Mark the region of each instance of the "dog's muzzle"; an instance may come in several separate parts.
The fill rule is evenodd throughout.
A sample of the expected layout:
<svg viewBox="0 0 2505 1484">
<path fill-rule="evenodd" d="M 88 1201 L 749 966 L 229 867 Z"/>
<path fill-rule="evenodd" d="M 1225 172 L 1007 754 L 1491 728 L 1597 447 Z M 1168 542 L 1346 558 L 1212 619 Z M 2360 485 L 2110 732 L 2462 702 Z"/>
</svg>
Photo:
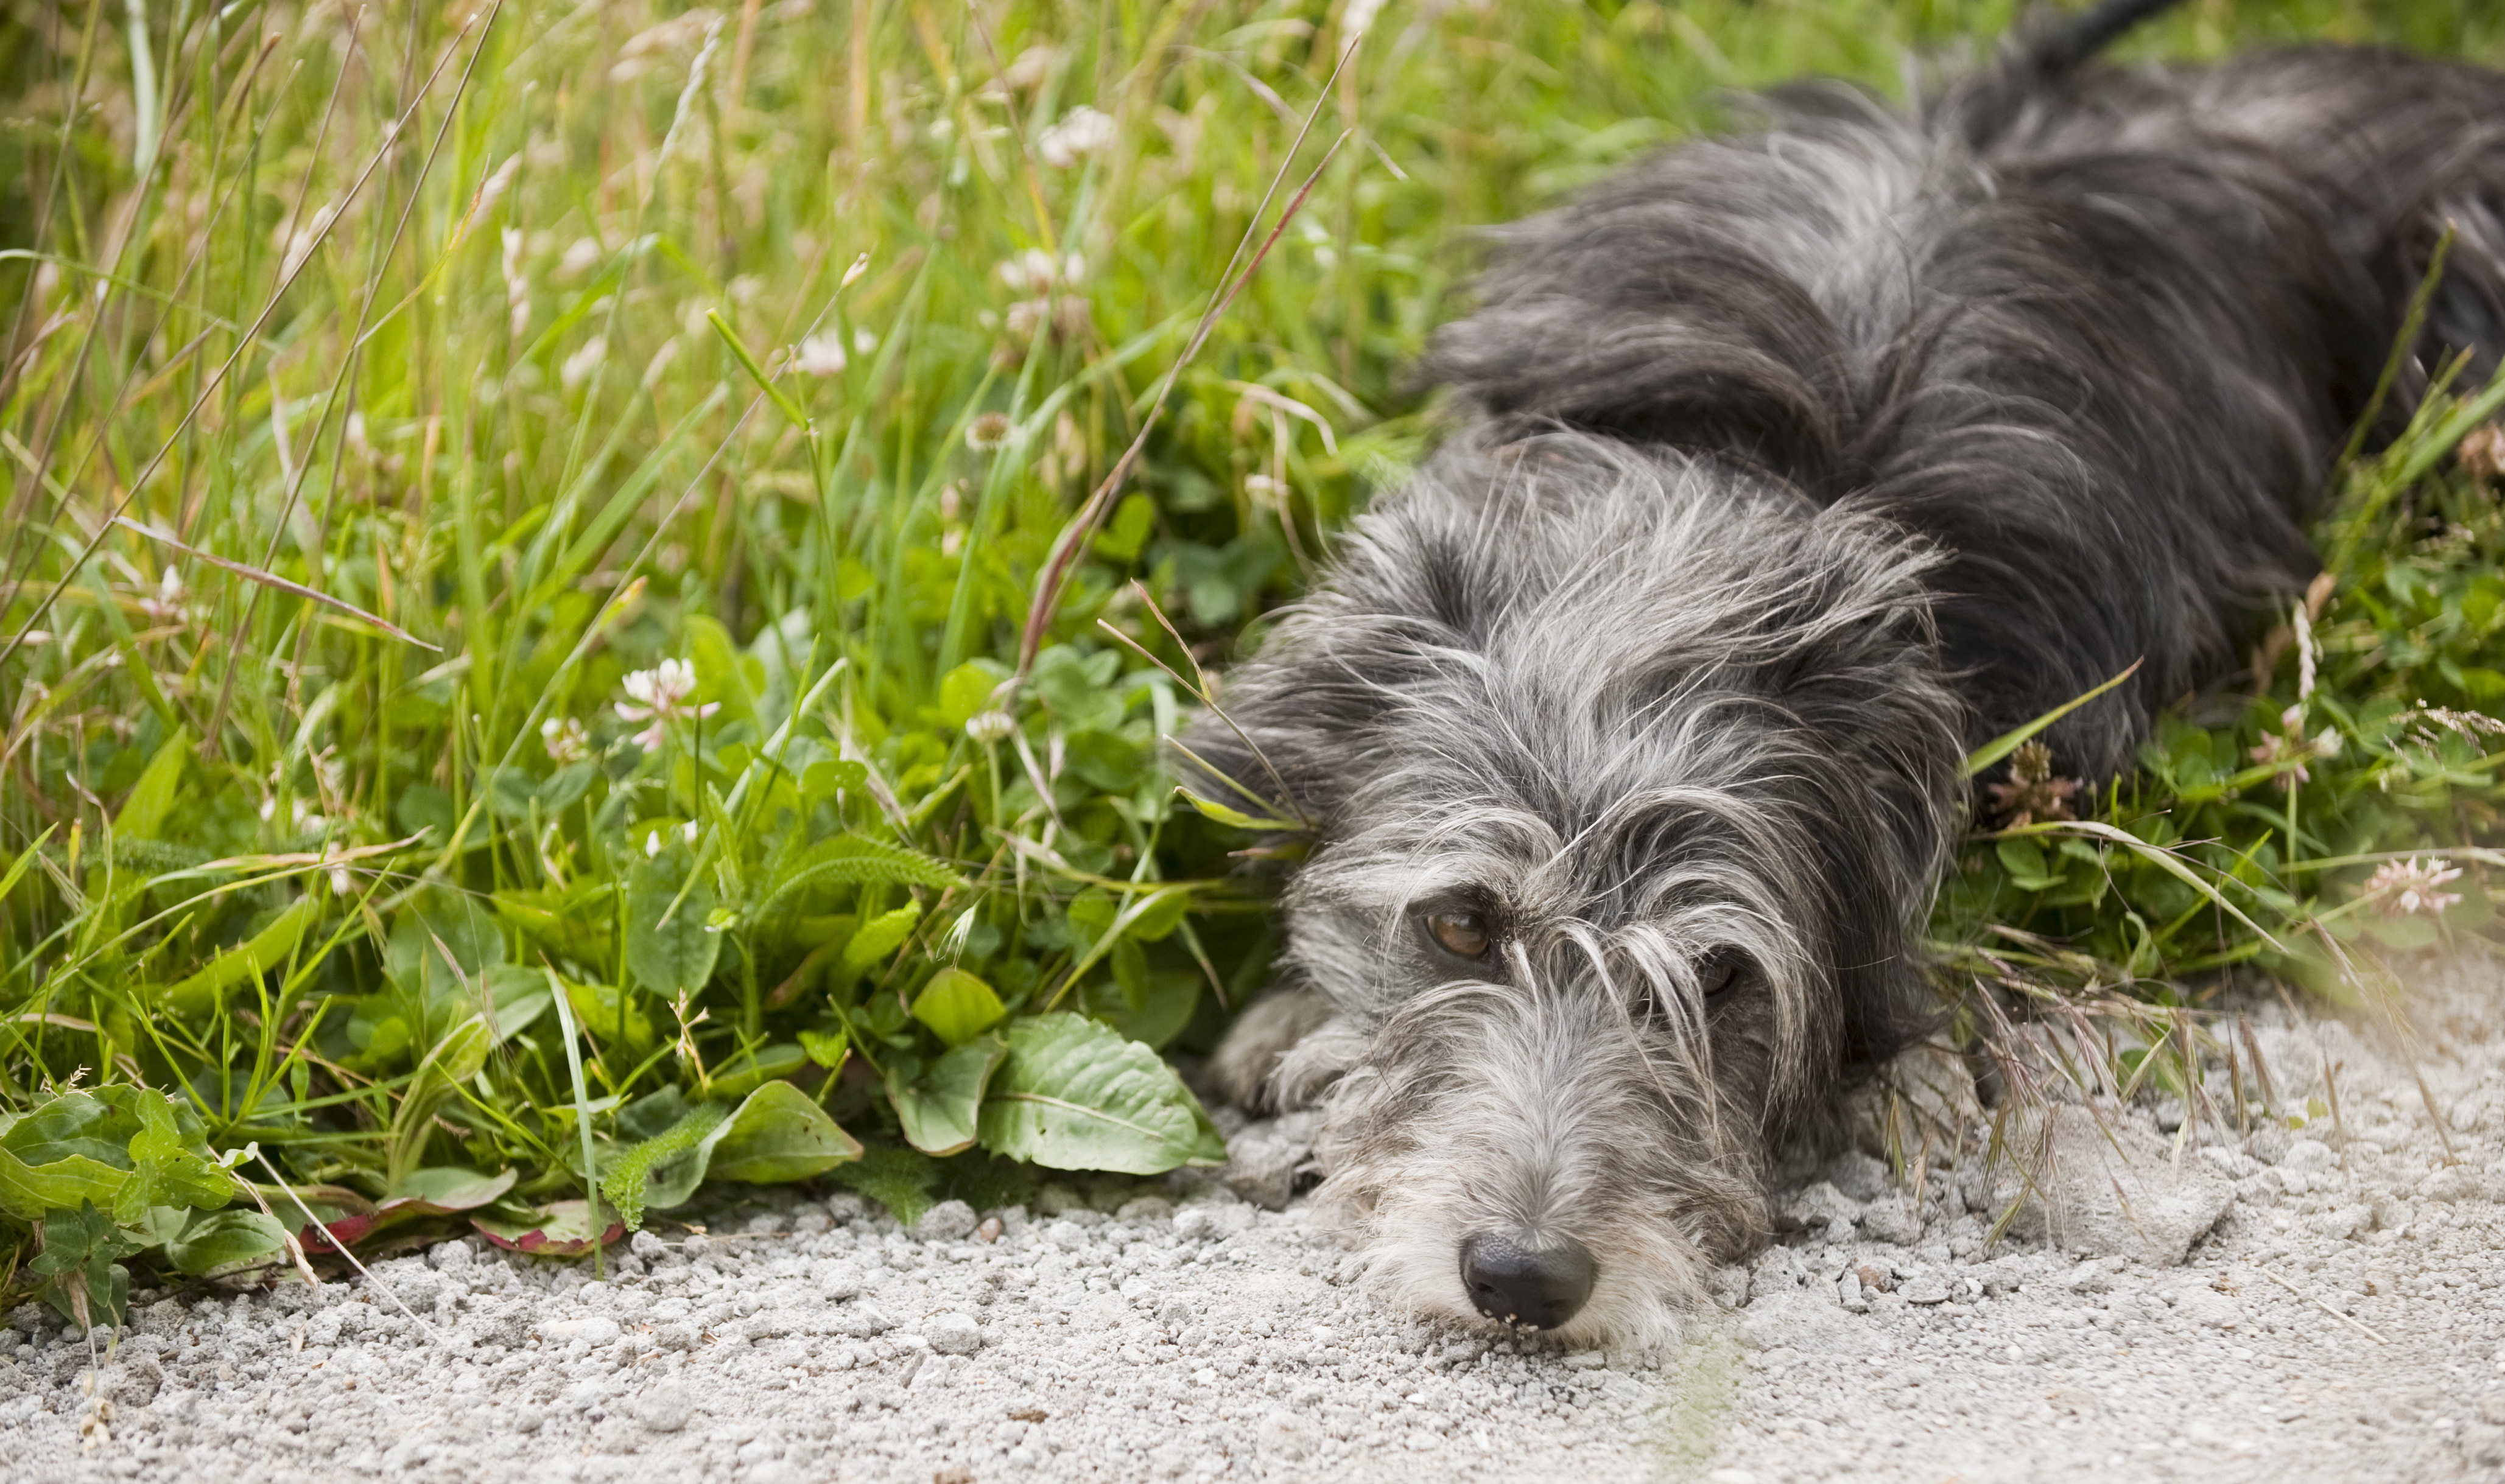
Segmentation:
<svg viewBox="0 0 2505 1484">
<path fill-rule="evenodd" d="M 1597 1263 L 1589 1250 L 1570 1237 L 1554 1247 L 1534 1251 L 1499 1234 L 1481 1233 L 1465 1238 L 1460 1248 L 1461 1276 L 1474 1307 L 1492 1320 L 1535 1329 L 1554 1329 L 1570 1321 L 1590 1296 L 1597 1275 Z"/>
</svg>

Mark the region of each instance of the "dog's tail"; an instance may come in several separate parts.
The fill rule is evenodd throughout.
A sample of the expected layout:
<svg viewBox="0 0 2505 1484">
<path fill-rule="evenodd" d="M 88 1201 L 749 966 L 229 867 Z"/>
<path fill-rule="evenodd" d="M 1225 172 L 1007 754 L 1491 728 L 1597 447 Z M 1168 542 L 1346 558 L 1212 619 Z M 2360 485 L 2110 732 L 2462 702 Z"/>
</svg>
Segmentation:
<svg viewBox="0 0 2505 1484">
<path fill-rule="evenodd" d="M 2136 26 L 2178 4 L 2182 0 L 2102 0 L 2085 13 L 2064 18 L 2020 41 L 2021 63 L 2039 78 L 2057 77 L 2074 70 Z"/>
<path fill-rule="evenodd" d="M 2028 21 L 2004 46 L 1995 65 L 1951 87 L 1935 101 L 1969 144 L 1980 151 L 2017 126 L 2034 101 L 2059 93 L 2074 73 L 2136 25 L 2178 4 L 2181 0 L 2103 0 L 2077 15 Z"/>
</svg>

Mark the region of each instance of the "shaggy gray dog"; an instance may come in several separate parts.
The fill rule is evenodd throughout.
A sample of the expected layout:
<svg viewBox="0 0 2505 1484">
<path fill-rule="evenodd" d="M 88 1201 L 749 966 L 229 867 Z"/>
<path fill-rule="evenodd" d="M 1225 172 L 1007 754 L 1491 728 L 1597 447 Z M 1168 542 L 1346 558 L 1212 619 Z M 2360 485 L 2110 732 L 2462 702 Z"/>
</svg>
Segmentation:
<svg viewBox="0 0 2505 1484">
<path fill-rule="evenodd" d="M 1323 1194 L 1347 1214 L 1389 1295 L 1440 1316 L 1554 1329 L 1573 1343 L 1661 1341 L 1710 1270 L 1764 1239 L 1769 1166 L 1852 1075 L 1897 1050 L 1923 1013 L 1916 936 L 1963 810 L 1965 750 L 2142 662 L 2135 679 L 2048 734 L 2063 772 L 2096 779 L 2127 767 L 2155 708 L 2223 673 L 2258 600 L 2302 585 L 2315 564 L 2301 522 L 2378 381 L 2447 223 L 2456 230 L 2448 272 L 2384 414 L 2396 418 L 2457 348 L 2484 373 L 2505 342 L 2505 78 L 2472 68 L 2352 50 L 2259 55 L 2214 68 L 2122 72 L 2082 63 L 2141 4 L 2111 7 L 1902 113 L 1840 86 L 1802 86 L 1768 99 L 1763 133 L 1680 148 L 1570 209 L 1509 229 L 1479 312 L 1444 332 L 1429 362 L 1484 417 L 1357 524 L 1321 590 L 1279 619 L 1190 741 L 1217 771 L 1315 821 L 1316 846 L 1288 885 L 1284 983 L 1246 1016 L 1213 1065 L 1225 1091 L 1249 1108 L 1322 1108 Z"/>
</svg>

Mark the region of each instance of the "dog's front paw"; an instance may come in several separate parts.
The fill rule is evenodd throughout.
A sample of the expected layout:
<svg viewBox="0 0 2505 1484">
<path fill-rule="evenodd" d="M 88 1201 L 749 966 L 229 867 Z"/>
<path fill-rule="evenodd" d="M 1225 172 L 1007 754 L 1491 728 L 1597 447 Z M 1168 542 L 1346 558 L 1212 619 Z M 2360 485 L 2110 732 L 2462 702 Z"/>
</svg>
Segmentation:
<svg viewBox="0 0 2505 1484">
<path fill-rule="evenodd" d="M 1288 1100 L 1281 1098 L 1276 1074 L 1283 1059 L 1312 1031 L 1329 1019 L 1332 1012 L 1321 995 L 1305 989 L 1284 989 L 1271 992 L 1249 1007 L 1234 1024 L 1209 1061 L 1209 1075 L 1223 1099 L 1258 1117 L 1283 1111 Z"/>
</svg>

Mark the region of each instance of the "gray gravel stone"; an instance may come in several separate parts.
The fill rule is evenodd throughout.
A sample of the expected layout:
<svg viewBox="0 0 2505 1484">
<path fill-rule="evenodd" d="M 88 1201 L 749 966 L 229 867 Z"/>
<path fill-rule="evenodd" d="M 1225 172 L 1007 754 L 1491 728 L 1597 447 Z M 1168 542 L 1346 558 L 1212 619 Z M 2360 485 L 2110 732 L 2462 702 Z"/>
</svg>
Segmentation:
<svg viewBox="0 0 2505 1484">
<path fill-rule="evenodd" d="M 914 1235 L 924 1242 L 960 1240 L 970 1234 L 976 1226 L 978 1218 L 971 1206 L 961 1200 L 952 1199 L 939 1202 L 924 1213 L 914 1225 Z"/>
<path fill-rule="evenodd" d="M 2167 1142 L 2124 1119 L 2100 1119 L 2084 1107 L 2060 1105 L 2012 1115 L 2006 1143 L 2030 1175 L 2023 1179 L 2016 1167 L 2004 1173 L 1999 1198 L 2020 1203 L 2012 1229 L 2025 1238 L 2049 1240 L 2073 1252 L 2135 1258 L 2162 1265 L 2181 1264 L 2193 1241 L 2208 1233 L 2236 1198 L 2233 1184 L 2203 1161 L 2172 1162 Z"/>
</svg>

